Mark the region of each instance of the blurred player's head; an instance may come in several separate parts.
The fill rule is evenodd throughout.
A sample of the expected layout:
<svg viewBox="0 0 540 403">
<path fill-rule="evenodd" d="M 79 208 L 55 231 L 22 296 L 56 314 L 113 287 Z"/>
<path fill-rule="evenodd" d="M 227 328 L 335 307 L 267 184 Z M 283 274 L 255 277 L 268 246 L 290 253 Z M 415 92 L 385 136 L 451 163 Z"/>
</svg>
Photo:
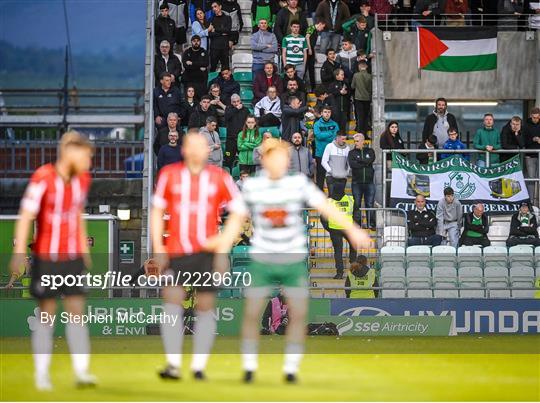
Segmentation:
<svg viewBox="0 0 540 403">
<path fill-rule="evenodd" d="M 89 170 L 91 166 L 93 151 L 93 145 L 88 139 L 88 138 L 76 131 L 68 131 L 61 138 L 59 146 L 59 161 L 67 167 L 70 176 L 78 175 Z"/>
<path fill-rule="evenodd" d="M 189 167 L 201 167 L 206 164 L 210 152 L 207 140 L 205 136 L 201 134 L 196 130 L 191 130 L 183 137 L 182 152 L 185 164 Z"/>
<path fill-rule="evenodd" d="M 289 143 L 279 141 L 278 139 L 270 138 L 263 142 L 261 147 L 262 159 L 261 158 L 262 167 L 267 171 L 270 178 L 275 179 L 280 179 L 288 172 L 290 158 L 289 153 Z"/>
</svg>

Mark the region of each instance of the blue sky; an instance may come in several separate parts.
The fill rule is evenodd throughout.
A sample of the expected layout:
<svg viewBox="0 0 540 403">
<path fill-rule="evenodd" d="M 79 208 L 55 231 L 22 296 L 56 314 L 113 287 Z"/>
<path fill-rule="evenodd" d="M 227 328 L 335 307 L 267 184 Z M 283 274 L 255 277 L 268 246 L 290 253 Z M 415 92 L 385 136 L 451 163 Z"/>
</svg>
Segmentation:
<svg viewBox="0 0 540 403">
<path fill-rule="evenodd" d="M 146 0 L 67 0 L 67 8 L 73 53 L 88 52 L 92 53 L 111 52 L 122 48 L 144 52 L 145 36 Z M 17 46 L 25 47 L 29 46 L 52 49 L 65 47 L 66 42 L 66 33 L 64 19 L 63 4 L 61 0 L 0 0 L 0 39 Z"/>
</svg>

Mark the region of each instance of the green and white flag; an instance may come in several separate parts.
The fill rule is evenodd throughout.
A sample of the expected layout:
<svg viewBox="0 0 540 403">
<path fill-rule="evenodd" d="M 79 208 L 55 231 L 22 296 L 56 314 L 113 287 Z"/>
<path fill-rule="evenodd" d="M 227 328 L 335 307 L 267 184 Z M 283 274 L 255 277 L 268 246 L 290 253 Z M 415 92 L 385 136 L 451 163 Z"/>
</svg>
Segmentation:
<svg viewBox="0 0 540 403">
<path fill-rule="evenodd" d="M 529 196 L 523 175 L 520 157 L 516 156 L 502 163 L 488 167 L 480 167 L 458 156 L 453 156 L 434 163 L 424 165 L 413 163 L 400 154 L 393 153 L 392 161 L 391 206 L 408 210 L 415 209 L 414 200 L 417 195 L 425 195 L 429 209 L 435 209 L 438 202 L 444 197 L 443 190 L 447 187 L 452 187 L 458 200 L 469 210 L 466 206 L 471 206 L 476 203 L 483 202 L 487 213 L 496 214 L 510 214 L 518 209 L 521 202 L 529 202 Z"/>
</svg>

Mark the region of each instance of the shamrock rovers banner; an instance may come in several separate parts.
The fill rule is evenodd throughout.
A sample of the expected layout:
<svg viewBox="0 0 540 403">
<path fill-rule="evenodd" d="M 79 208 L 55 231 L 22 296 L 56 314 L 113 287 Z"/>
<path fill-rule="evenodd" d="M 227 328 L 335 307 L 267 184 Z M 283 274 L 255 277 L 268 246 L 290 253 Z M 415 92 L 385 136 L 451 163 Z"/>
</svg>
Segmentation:
<svg viewBox="0 0 540 403">
<path fill-rule="evenodd" d="M 435 209 L 438 201 L 444 197 L 443 193 L 444 187 L 453 187 L 456 197 L 464 206 L 465 210 L 469 211 L 476 202 L 484 202 L 486 213 L 497 214 L 508 214 L 518 209 L 519 203 L 530 200 L 523 175 L 520 157 L 516 156 L 500 164 L 494 165 L 488 168 L 479 167 L 457 156 L 453 156 L 434 163 L 423 165 L 410 162 L 406 157 L 393 152 L 391 191 L 391 206 L 408 210 L 414 209 L 414 200 L 417 195 L 425 195 L 429 209 Z"/>
</svg>

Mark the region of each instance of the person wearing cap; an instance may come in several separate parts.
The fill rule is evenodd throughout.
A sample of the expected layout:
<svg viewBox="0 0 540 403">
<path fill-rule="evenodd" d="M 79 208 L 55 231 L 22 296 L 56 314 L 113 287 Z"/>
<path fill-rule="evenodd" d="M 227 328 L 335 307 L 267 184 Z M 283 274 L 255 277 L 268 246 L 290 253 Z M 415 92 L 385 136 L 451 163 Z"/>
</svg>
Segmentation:
<svg viewBox="0 0 540 403">
<path fill-rule="evenodd" d="M 538 231 L 538 225 L 536 216 L 531 211 L 529 203 L 525 202 L 522 202 L 518 211 L 512 215 L 509 236 L 506 242 L 507 247 L 510 247 L 518 245 L 525 245 L 540 246 L 540 241 Z"/>
<path fill-rule="evenodd" d="M 223 164 L 223 154 L 219 134 L 216 130 L 218 126 L 217 119 L 213 116 L 209 116 L 206 120 L 206 126 L 200 128 L 200 133 L 206 136 L 210 150 L 210 154 L 208 158 L 208 163 L 214 165 L 221 167 Z"/>
<path fill-rule="evenodd" d="M 156 48 L 159 49 L 159 46 L 163 40 L 168 41 L 171 47 L 175 44 L 176 32 L 176 25 L 173 19 L 169 15 L 169 7 L 167 2 L 163 2 L 159 7 L 160 11 L 160 15 L 156 18 L 155 23 L 155 30 Z"/>
<path fill-rule="evenodd" d="M 201 46 L 201 38 L 197 35 L 193 35 L 191 38 L 191 42 L 192 46 L 185 50 L 182 56 L 182 61 L 184 69 L 183 79 L 184 87 L 186 88 L 192 86 L 195 90 L 196 96 L 200 97 L 207 93 L 208 68 L 209 66 L 209 54 L 207 50 Z"/>
<path fill-rule="evenodd" d="M 437 233 L 446 239 L 446 243 L 457 248 L 458 246 L 463 214 L 461 203 L 455 198 L 454 191 L 451 187 L 446 187 L 444 190 L 444 198 L 439 201 L 436 209 L 437 225 Z"/>
<path fill-rule="evenodd" d="M 470 246 L 477 245 L 482 247 L 486 247 L 492 245 L 487 235 L 489 231 L 489 222 L 485 212 L 484 206 L 481 202 L 473 206 L 473 211 L 464 215 L 463 220 L 464 229 L 460 239 L 460 246 Z"/>
</svg>

